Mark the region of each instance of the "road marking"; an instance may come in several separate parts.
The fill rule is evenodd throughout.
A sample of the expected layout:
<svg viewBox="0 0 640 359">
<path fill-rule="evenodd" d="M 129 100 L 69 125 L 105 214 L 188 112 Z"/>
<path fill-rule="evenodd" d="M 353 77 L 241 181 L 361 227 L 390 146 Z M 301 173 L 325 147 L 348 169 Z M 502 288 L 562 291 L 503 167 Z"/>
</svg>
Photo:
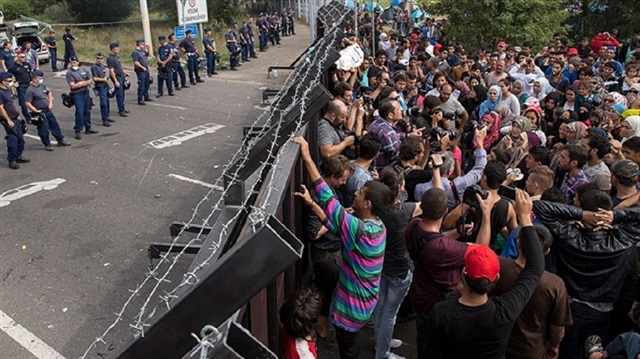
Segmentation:
<svg viewBox="0 0 640 359">
<path fill-rule="evenodd" d="M 186 110 L 186 108 L 179 106 L 169 105 L 157 103 L 151 102 L 144 102 L 148 105 L 154 106 L 165 107 L 180 110 Z"/>
<path fill-rule="evenodd" d="M 60 71 L 54 74 L 54 77 L 60 78 L 62 77 L 66 77 L 67 71 L 69 70 L 62 70 L 64 71 Z"/>
<path fill-rule="evenodd" d="M 6 191 L 0 194 L 0 207 L 4 207 L 10 205 L 14 201 L 19 199 L 36 193 L 43 190 L 51 190 L 56 188 L 63 183 L 67 181 L 62 178 L 57 178 L 52 180 L 39 182 L 34 182 L 21 186 L 17 188 Z"/>
<path fill-rule="evenodd" d="M 182 144 L 183 142 L 208 133 L 213 133 L 220 129 L 226 127 L 223 125 L 213 123 L 209 123 L 204 125 L 200 126 L 168 136 L 146 143 L 145 146 L 149 146 L 158 149 L 175 146 Z"/>
<path fill-rule="evenodd" d="M 214 189 L 219 191 L 223 191 L 223 188 L 220 186 L 193 179 L 179 175 L 175 174 L 170 174 L 167 176 L 171 177 L 184 181 L 200 185 L 207 188 Z"/>
<path fill-rule="evenodd" d="M 59 353 L 28 330 L 16 322 L 10 317 L 2 311 L 0 309 L 0 329 L 7 334 L 36 357 L 42 359 L 65 359 L 65 357 Z"/>
<path fill-rule="evenodd" d="M 34 135 L 28 134 L 23 134 L 24 138 L 25 137 L 39 141 L 41 141 L 40 137 Z M 51 140 L 51 144 L 56 145 L 59 143 L 55 140 Z"/>
</svg>

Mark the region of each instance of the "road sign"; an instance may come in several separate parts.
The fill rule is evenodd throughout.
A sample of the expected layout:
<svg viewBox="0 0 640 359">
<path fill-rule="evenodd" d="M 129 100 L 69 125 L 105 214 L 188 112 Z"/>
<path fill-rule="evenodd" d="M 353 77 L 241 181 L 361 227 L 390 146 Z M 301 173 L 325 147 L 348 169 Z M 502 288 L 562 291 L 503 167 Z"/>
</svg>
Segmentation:
<svg viewBox="0 0 640 359">
<path fill-rule="evenodd" d="M 193 38 L 198 38 L 199 36 L 198 26 L 194 24 L 193 25 L 179 26 L 174 27 L 174 31 L 176 38 L 176 40 L 181 40 L 185 38 L 185 31 L 187 30 L 191 30 Z"/>
<path fill-rule="evenodd" d="M 178 20 L 180 25 L 189 24 L 208 23 L 208 17 L 207 0 L 176 0 L 177 7 L 178 13 Z"/>
</svg>

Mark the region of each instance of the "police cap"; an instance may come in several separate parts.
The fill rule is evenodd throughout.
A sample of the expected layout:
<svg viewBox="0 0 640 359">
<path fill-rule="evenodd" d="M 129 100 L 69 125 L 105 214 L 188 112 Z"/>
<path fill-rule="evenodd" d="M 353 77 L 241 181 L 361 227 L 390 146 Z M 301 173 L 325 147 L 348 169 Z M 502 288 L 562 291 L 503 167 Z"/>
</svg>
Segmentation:
<svg viewBox="0 0 640 359">
<path fill-rule="evenodd" d="M 3 80 L 12 78 L 13 75 L 9 72 L 0 72 L 0 80 Z"/>
<path fill-rule="evenodd" d="M 33 76 L 42 77 L 44 76 L 44 73 L 43 72 L 39 70 L 36 70 L 32 72 L 32 74 Z"/>
<path fill-rule="evenodd" d="M 119 46 L 119 44 L 115 42 L 114 42 L 110 44 L 110 49 L 113 50 L 114 48 L 118 48 Z"/>
<path fill-rule="evenodd" d="M 73 56 L 70 56 L 69 60 L 72 61 L 79 61 L 77 56 L 75 55 L 71 55 Z"/>
<path fill-rule="evenodd" d="M 158 41 L 161 41 L 166 40 L 166 37 L 162 35 L 161 35 L 159 36 L 158 37 Z"/>
<path fill-rule="evenodd" d="M 102 52 L 98 52 L 96 55 L 96 58 L 104 58 L 104 56 Z"/>
<path fill-rule="evenodd" d="M 205 33 L 211 31 L 211 29 L 209 28 L 205 28 L 204 31 Z"/>
</svg>

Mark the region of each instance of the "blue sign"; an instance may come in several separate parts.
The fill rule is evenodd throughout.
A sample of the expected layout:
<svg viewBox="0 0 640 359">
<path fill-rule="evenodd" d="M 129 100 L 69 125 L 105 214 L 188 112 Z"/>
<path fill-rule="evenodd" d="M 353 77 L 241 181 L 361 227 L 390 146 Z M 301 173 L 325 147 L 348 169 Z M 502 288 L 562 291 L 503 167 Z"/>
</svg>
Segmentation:
<svg viewBox="0 0 640 359">
<path fill-rule="evenodd" d="M 191 30 L 193 38 L 198 38 L 199 34 L 198 33 L 198 25 L 196 24 L 193 24 L 189 25 L 184 26 L 186 27 L 180 26 L 178 26 L 174 27 L 174 31 L 176 38 L 176 40 L 181 40 L 185 38 L 185 31 L 187 30 Z"/>
</svg>

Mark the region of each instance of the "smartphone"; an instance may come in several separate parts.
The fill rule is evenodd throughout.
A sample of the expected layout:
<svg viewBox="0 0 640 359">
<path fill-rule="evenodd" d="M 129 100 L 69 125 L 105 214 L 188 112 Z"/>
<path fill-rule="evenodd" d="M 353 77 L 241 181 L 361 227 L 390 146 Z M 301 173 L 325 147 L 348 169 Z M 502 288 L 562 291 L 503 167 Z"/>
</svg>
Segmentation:
<svg viewBox="0 0 640 359">
<path fill-rule="evenodd" d="M 502 184 L 498 190 L 498 194 L 501 196 L 513 201 L 515 201 L 515 189 L 511 187 L 503 185 Z"/>
</svg>

